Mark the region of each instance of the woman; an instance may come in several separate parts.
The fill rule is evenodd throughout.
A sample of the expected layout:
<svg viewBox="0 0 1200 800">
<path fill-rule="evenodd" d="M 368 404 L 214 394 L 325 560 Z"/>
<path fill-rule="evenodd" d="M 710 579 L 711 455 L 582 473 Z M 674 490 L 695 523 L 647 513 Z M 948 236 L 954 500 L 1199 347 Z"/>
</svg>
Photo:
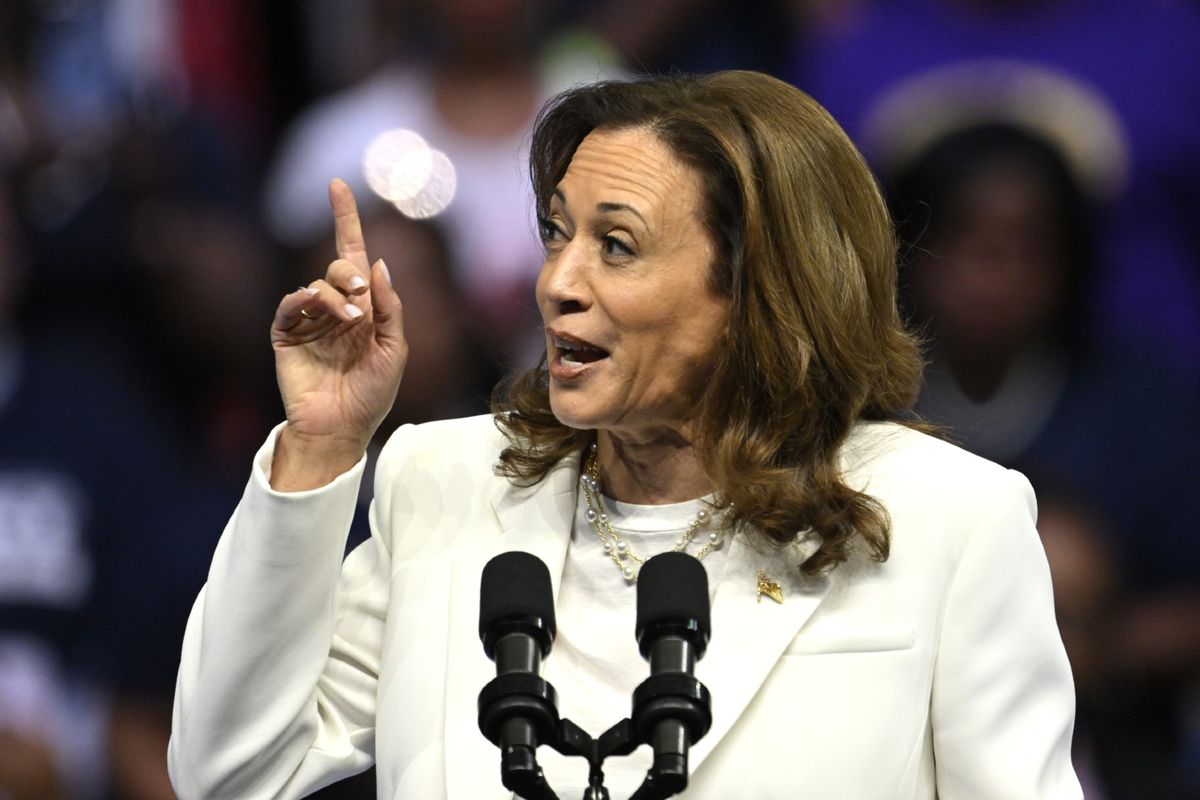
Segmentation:
<svg viewBox="0 0 1200 800">
<path fill-rule="evenodd" d="M 400 429 L 384 449 L 376 474 L 372 539 L 338 564 L 367 440 L 394 396 L 405 357 L 400 305 L 380 261 L 369 268 L 351 197 L 339 182 L 331 190 L 341 255 L 322 280 L 282 299 L 272 332 L 287 418 L 257 457 L 252 479 L 218 549 L 184 643 L 170 760 L 181 797 L 295 797 L 377 761 L 380 797 L 502 798 L 496 751 L 476 729 L 476 695 L 493 672 L 476 639 L 479 570 L 497 552 L 524 549 L 550 565 L 560 632 L 544 671 L 560 695 L 560 712 L 596 734 L 626 714 L 631 690 L 646 674 L 631 635 L 638 559 L 675 548 L 702 558 L 713 591 L 713 639 L 696 672 L 712 691 L 714 727 L 692 751 L 689 798 L 1060 798 L 1080 796 L 1068 758 L 1073 704 L 1070 674 L 1054 624 L 1048 573 L 1033 527 L 1033 499 L 1026 480 L 898 423 L 917 392 L 918 351 L 899 323 L 894 300 L 894 242 L 882 198 L 861 159 L 837 125 L 809 97 L 770 77 L 736 73 L 588 86 L 559 97 L 541 116 L 532 144 L 532 175 L 546 254 L 536 293 L 546 330 L 546 361 L 501 392 L 495 415 Z M 586 770 L 541 748 L 542 764 L 560 797 L 581 795 Z M 613 797 L 628 796 L 649 763 L 645 749 L 605 767 Z"/>
</svg>

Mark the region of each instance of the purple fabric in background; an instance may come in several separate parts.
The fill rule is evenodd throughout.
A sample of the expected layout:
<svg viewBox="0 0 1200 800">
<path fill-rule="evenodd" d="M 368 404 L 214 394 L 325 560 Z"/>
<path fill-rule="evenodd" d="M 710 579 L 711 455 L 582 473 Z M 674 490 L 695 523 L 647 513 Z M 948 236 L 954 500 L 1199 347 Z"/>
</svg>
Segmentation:
<svg viewBox="0 0 1200 800">
<path fill-rule="evenodd" d="M 1123 191 L 1099 219 L 1097 275 L 1090 298 L 1098 337 L 1152 346 L 1194 380 L 1200 373 L 1200 9 L 1163 0 L 1063 0 L 1059 2 L 991 3 L 948 0 L 895 0 L 861 6 L 829 23 L 815 26 L 796 53 L 787 78 L 820 101 L 861 145 L 864 141 L 864 125 L 876 102 L 899 83 L 936 68 L 983 59 L 1012 59 L 1066 72 L 1105 95 L 1125 129 L 1132 170 Z"/>
</svg>

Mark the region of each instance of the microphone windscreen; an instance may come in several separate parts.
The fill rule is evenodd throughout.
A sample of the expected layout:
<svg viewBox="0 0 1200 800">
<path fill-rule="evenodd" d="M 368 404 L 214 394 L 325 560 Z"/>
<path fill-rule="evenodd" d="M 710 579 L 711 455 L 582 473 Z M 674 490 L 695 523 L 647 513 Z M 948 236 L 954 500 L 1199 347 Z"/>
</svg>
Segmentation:
<svg viewBox="0 0 1200 800">
<path fill-rule="evenodd" d="M 479 632 L 482 639 L 489 627 L 499 620 L 515 617 L 527 617 L 539 619 L 553 640 L 556 629 L 553 595 L 548 568 L 540 559 L 526 552 L 510 551 L 494 557 L 485 566 L 481 575 Z"/>
<path fill-rule="evenodd" d="M 705 644 L 710 637 L 711 629 L 707 574 L 702 564 L 692 556 L 679 552 L 667 552 L 655 556 L 646 561 L 638 573 L 636 635 L 640 643 L 647 626 L 671 624 L 697 627 Z"/>
</svg>

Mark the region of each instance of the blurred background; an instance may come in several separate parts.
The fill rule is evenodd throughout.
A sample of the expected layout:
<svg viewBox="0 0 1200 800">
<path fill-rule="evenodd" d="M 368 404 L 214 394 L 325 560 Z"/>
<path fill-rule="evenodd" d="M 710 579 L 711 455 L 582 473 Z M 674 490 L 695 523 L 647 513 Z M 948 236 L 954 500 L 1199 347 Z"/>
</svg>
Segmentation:
<svg viewBox="0 0 1200 800">
<path fill-rule="evenodd" d="M 280 415 L 267 332 L 278 297 L 320 275 L 334 255 L 325 186 L 336 175 L 356 188 L 372 258 L 385 256 L 405 302 L 411 356 L 399 399 L 379 438 L 401 423 L 483 412 L 492 384 L 509 369 L 531 363 L 540 345 L 532 290 L 541 261 L 523 159 L 532 118 L 552 93 L 583 81 L 644 73 L 742 68 L 771 72 L 812 94 L 833 113 L 872 162 L 891 202 L 903 244 L 900 279 L 905 313 L 926 338 L 929 368 L 919 410 L 967 448 L 1025 472 L 1035 484 L 1058 610 L 1080 697 L 1074 756 L 1089 799 L 1200 797 L 1200 239 L 1200 4 L 1178 0 L 483 0 L 0 0 L 0 800 L 172 798 L 164 758 L 182 628 L 225 520 L 239 498 L 253 453 Z M 372 183 L 363 157 L 381 132 L 415 131 L 451 170 L 432 199 Z M 324 798 L 374 798 L 371 773 L 324 790 Z"/>
</svg>

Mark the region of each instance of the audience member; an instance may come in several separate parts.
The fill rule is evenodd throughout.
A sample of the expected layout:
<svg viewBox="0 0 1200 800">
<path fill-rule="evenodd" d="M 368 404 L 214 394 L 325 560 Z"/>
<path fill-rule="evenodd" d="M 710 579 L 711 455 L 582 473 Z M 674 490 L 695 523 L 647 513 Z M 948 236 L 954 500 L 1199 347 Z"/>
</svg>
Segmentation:
<svg viewBox="0 0 1200 800">
<path fill-rule="evenodd" d="M 1084 300 L 1100 312 L 1092 318 L 1093 329 L 1161 353 L 1193 383 L 1200 381 L 1200 234 L 1195 222 L 1200 213 L 1200 83 L 1200 12 L 1193 3 L 1152 0 L 1050 0 L 896 0 L 852 4 L 848 14 L 827 16 L 798 47 L 788 77 L 823 103 L 876 163 L 887 160 L 897 129 L 909 129 L 909 140 L 930 132 L 930 120 L 945 119 L 948 104 L 966 121 L 982 121 L 998 113 L 1018 113 L 1028 121 L 1072 133 L 1074 149 L 1095 152 L 1093 177 L 1115 195 L 1098 228 L 1091 297 Z"/>
<path fill-rule="evenodd" d="M 23 319 L 20 306 L 26 254 L 5 207 L 0 208 L 0 621 L 0 723 L 7 744 L 0 768 L 0 793 L 20 797 L 102 798 L 107 771 L 107 708 L 123 655 L 114 650 L 106 632 L 117 625 L 136 626 L 140 620 L 126 613 L 118 600 L 139 585 L 135 575 L 120 571 L 123 555 L 138 530 L 168 528 L 157 498 L 166 496 L 173 465 L 161 443 L 162 421 L 156 409 L 148 406 L 132 360 L 120 340 L 89 321 L 81 325 L 49 313 Z M 31 794 L 21 794 L 12 770 L 21 770 Z"/>
<path fill-rule="evenodd" d="M 19 282 L 11 259 L 0 265 L 0 282 L 12 286 L 0 308 L 0 457 L 3 623 L 6 646 L 0 717 L 20 723 L 20 709 L 39 710 L 17 733 L 25 737 L 14 763 L 29 774 L 46 753 L 54 770 L 33 796 L 171 798 L 165 767 L 171 691 L 183 626 L 225 506 L 240 492 L 241 466 L 264 419 L 275 417 L 272 395 L 254 397 L 263 365 L 246 361 L 263 334 L 238 301 L 258 305 L 275 291 L 274 264 L 251 213 L 239 148 L 227 127 L 186 107 L 186 88 L 168 78 L 176 67 L 164 43 L 185 33 L 160 14 L 128 15 L 128 4 L 75 4 L 57 9 L 21 0 L 4 8 L 4 19 L 17 23 L 0 37 L 0 135 L 0 168 L 0 176 L 23 222 Z M 223 464 L 238 463 L 236 478 Z"/>
<path fill-rule="evenodd" d="M 1132 582 L 1138 586 L 1193 580 L 1200 574 L 1200 556 L 1191 542 L 1192 459 L 1198 403 L 1153 351 L 1137 350 L 1091 336 L 1085 308 L 1079 303 L 1094 275 L 1091 208 L 1067 162 L 1047 140 L 1013 125 L 991 124 L 950 133 L 930 145 L 889 179 L 902 241 L 910 248 L 902 277 L 912 319 L 929 333 L 929 364 L 919 410 L 934 421 L 948 425 L 969 449 L 1005 464 L 1034 466 L 1069 478 L 1114 521 Z"/>
</svg>

